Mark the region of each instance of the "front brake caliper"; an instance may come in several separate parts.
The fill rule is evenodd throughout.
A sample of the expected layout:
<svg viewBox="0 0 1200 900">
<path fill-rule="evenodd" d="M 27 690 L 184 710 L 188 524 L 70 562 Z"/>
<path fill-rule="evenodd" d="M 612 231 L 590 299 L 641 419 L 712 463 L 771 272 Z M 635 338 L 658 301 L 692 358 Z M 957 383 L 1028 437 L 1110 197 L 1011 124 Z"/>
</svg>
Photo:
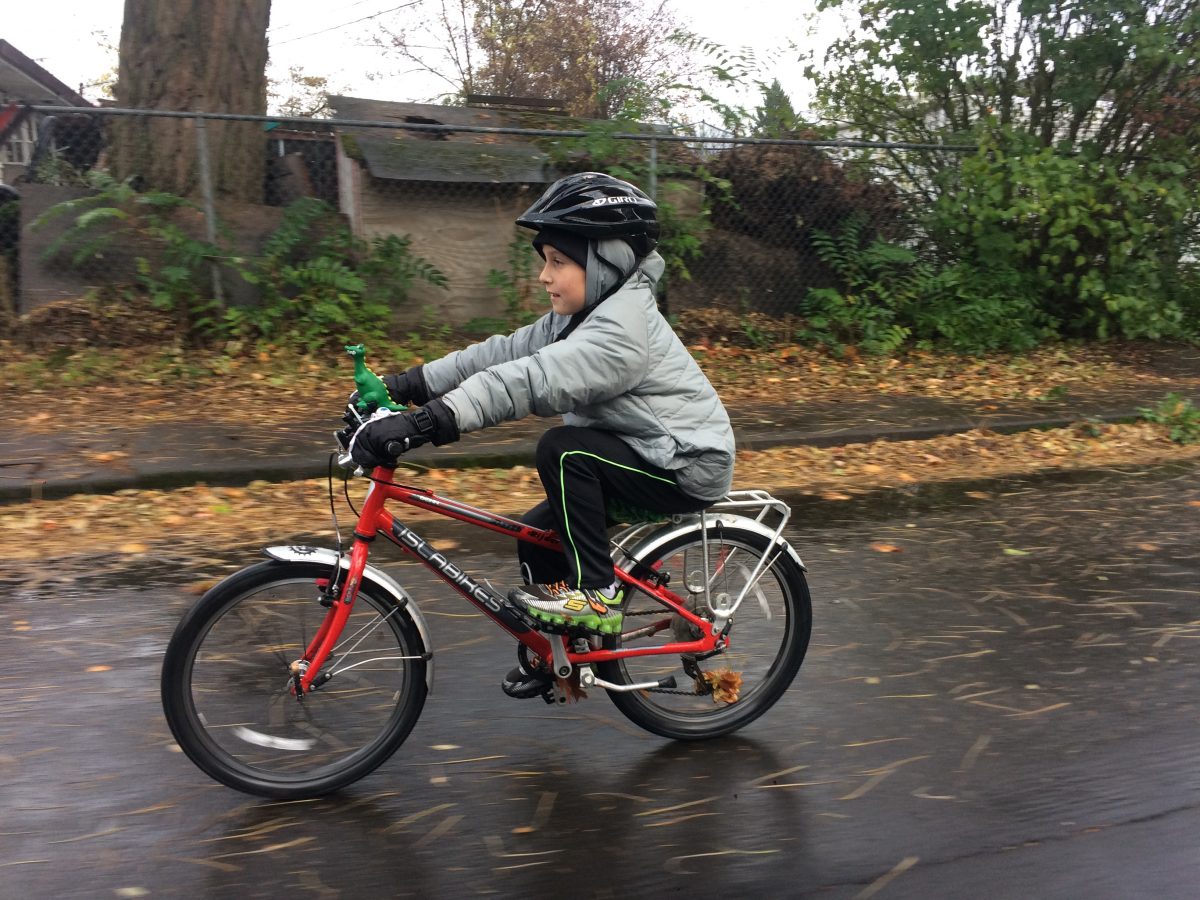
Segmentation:
<svg viewBox="0 0 1200 900">
<path fill-rule="evenodd" d="M 308 661 L 301 659 L 292 662 L 289 667 L 289 672 L 292 684 L 292 691 L 298 702 L 303 702 L 304 698 L 304 690 L 302 680 L 308 668 Z"/>
</svg>

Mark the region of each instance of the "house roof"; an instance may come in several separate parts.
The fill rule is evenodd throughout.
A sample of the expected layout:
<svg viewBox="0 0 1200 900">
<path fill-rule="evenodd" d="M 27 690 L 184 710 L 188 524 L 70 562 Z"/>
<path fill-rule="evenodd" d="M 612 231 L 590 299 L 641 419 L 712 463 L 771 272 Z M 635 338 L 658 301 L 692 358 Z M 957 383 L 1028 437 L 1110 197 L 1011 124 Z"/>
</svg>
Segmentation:
<svg viewBox="0 0 1200 900">
<path fill-rule="evenodd" d="M 355 142 L 372 177 L 393 180 L 474 183 L 541 183 L 547 180 L 547 154 L 528 144 L 502 143 L 483 144 L 463 141 L 423 141 L 399 136 L 355 135 Z"/>
<path fill-rule="evenodd" d="M 373 177 L 390 180 L 472 183 L 541 183 L 547 180 L 548 155 L 527 138 L 517 135 L 448 131 L 444 132 L 340 126 L 339 131 L 353 136 L 351 154 L 360 157 Z M 500 110 L 372 100 L 332 95 L 329 99 L 334 121 L 347 120 L 429 125 L 501 127 L 505 128 L 536 127 L 518 113 Z"/>
<path fill-rule="evenodd" d="M 501 109 L 375 100 L 335 95 L 328 98 L 333 120 L 352 120 L 406 124 L 438 124 L 450 126 L 475 126 L 505 128 L 544 128 L 547 121 L 553 121 L 556 127 L 564 127 L 562 117 L 541 112 L 522 112 Z M 477 143 L 480 139 L 479 134 L 446 132 L 442 138 Z M 491 140 L 526 143 L 527 139 L 517 135 L 488 135 Z M 425 133 L 419 138 L 428 138 Z"/>
<path fill-rule="evenodd" d="M 6 41 L 0 38 L 0 100 L 7 102 L 22 102 L 34 104 L 59 105 L 77 107 L 92 107 L 91 103 L 41 66 Z"/>
<path fill-rule="evenodd" d="M 472 107 L 384 101 L 333 95 L 328 98 L 334 125 L 340 133 L 353 137 L 342 142 L 350 154 L 361 159 L 373 177 L 392 180 L 481 183 L 523 183 L 542 184 L 557 177 L 551 169 L 550 156 L 528 135 L 453 130 L 456 126 L 560 131 L 586 129 L 587 121 L 541 110 Z M 448 126 L 446 131 L 374 128 L 337 124 L 341 122 L 370 122 Z M 666 130 L 659 126 L 642 126 L 651 132 Z M 683 145 L 677 145 L 666 152 L 677 152 Z"/>
</svg>

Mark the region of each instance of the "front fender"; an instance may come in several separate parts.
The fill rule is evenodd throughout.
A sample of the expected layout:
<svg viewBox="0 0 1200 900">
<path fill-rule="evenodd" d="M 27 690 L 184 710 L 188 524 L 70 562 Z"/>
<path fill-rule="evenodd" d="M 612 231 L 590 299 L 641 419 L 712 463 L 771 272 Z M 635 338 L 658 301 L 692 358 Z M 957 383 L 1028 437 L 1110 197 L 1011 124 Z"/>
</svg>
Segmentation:
<svg viewBox="0 0 1200 900">
<path fill-rule="evenodd" d="M 364 568 L 363 580 L 373 584 L 392 597 L 398 607 L 408 614 L 415 626 L 424 645 L 421 649 L 428 659 L 426 670 L 427 692 L 431 694 L 433 687 L 433 653 L 427 625 L 418 606 L 395 579 L 376 567 L 368 565 Z M 339 555 L 334 549 L 297 545 L 267 547 L 262 551 L 270 558 L 285 562 L 317 562 L 333 566 L 338 563 Z M 341 568 L 349 569 L 349 555 L 341 554 Z"/>
</svg>

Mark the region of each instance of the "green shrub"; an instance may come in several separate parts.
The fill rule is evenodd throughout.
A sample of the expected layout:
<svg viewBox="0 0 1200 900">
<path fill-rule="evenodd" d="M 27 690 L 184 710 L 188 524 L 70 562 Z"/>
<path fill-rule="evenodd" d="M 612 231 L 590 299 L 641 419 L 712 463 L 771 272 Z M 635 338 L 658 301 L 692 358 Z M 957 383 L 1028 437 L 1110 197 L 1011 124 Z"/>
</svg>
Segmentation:
<svg viewBox="0 0 1200 900">
<path fill-rule="evenodd" d="M 240 262 L 241 277 L 259 288 L 259 302 L 253 306 L 229 308 L 224 315 L 229 335 L 244 341 L 283 343 L 311 348 L 338 346 L 351 340 L 378 339 L 388 332 L 393 307 L 405 300 L 418 279 L 441 287 L 447 283 L 442 273 L 412 252 L 410 238 L 391 235 L 367 242 L 353 236 L 341 216 L 325 202 L 304 197 L 289 205 L 279 226 L 268 239 L 260 256 Z"/>
<path fill-rule="evenodd" d="M 55 205 L 35 221 L 34 228 L 63 215 L 74 217 L 70 225 L 47 249 L 45 255 L 85 272 L 102 262 L 106 251 L 116 243 L 153 248 L 153 252 L 137 257 L 131 281 L 124 289 L 144 292 L 156 307 L 175 312 L 180 336 L 194 341 L 225 340 L 239 345 L 267 342 L 311 348 L 342 345 L 352 337 L 378 338 L 388 331 L 394 306 L 404 302 L 417 280 L 444 287 L 447 279 L 439 270 L 412 252 L 410 238 L 390 234 L 367 241 L 354 237 L 341 216 L 325 202 L 305 197 L 285 208 L 281 223 L 267 239 L 260 254 L 253 257 L 234 257 L 221 245 L 194 238 L 179 221 L 181 213 L 190 213 L 199 222 L 200 209 L 184 198 L 158 191 L 143 192 L 98 170 L 88 174 L 95 194 Z M 214 298 L 215 266 L 258 287 L 257 303 L 230 307 Z"/>
<path fill-rule="evenodd" d="M 1170 439 L 1176 443 L 1185 444 L 1200 442 L 1200 410 L 1193 405 L 1190 400 L 1177 393 L 1169 393 L 1155 408 L 1144 408 L 1137 410 L 1145 421 L 1167 426 Z"/>
<path fill-rule="evenodd" d="M 1182 164 L 1146 160 L 1124 170 L 1112 161 L 1065 153 L 1039 145 L 1029 136 L 998 128 L 984 136 L 979 152 L 963 158 L 955 181 L 942 184 L 926 224 L 945 257 L 987 272 L 998 270 L 1020 274 L 1011 295 L 1027 297 L 1066 334 L 1093 337 L 1164 338 L 1185 334 L 1185 308 L 1172 289 L 1184 255 L 1179 238 L 1195 209 L 1196 189 Z"/>
<path fill-rule="evenodd" d="M 845 219 L 837 232 L 814 230 L 812 241 L 819 258 L 837 275 L 841 283 L 837 288 L 809 288 L 800 310 L 807 320 L 807 329 L 800 334 L 801 339 L 814 339 L 840 351 L 845 345 L 853 345 L 869 353 L 885 355 L 897 351 L 909 338 L 911 330 L 903 321 L 904 312 L 913 302 L 918 284 L 927 275 L 911 250 L 869 238 L 870 231 L 864 217 L 856 213 Z"/>
<path fill-rule="evenodd" d="M 837 232 L 813 231 L 813 245 L 820 259 L 837 275 L 841 285 L 835 288 L 816 288 L 808 290 L 802 309 L 809 323 L 800 336 L 839 348 L 849 343 L 872 354 L 891 354 L 910 341 L 925 347 L 945 347 L 958 352 L 980 353 L 998 350 L 1028 350 L 1054 334 L 1053 323 L 1025 291 L 1021 275 L 1002 266 L 975 266 L 962 262 L 942 267 L 921 259 L 914 250 L 871 237 L 871 230 L 860 213 L 846 219 Z"/>
<path fill-rule="evenodd" d="M 157 308 L 174 312 L 180 337 L 198 340 L 220 333 L 221 304 L 213 298 L 213 265 L 225 255 L 219 246 L 191 235 L 178 221 L 187 212 L 198 218 L 200 209 L 189 200 L 166 192 L 137 190 L 132 179 L 119 182 L 103 170 L 93 170 L 86 175 L 87 185 L 95 192 L 84 197 L 66 201 L 49 208 L 31 224 L 37 229 L 62 216 L 72 216 L 71 224 L 44 250 L 43 259 L 56 261 L 84 274 L 98 274 L 107 264 L 106 254 L 116 245 L 144 247 L 152 251 L 135 259 L 131 282 L 119 287 L 124 290 L 141 288 Z"/>
<path fill-rule="evenodd" d="M 957 352 L 979 354 L 995 351 L 1022 351 L 1031 349 L 1055 335 L 1054 322 L 1041 311 L 1034 298 L 1025 292 L 1022 278 L 1018 273 L 1000 266 L 985 268 L 958 263 L 939 270 L 932 270 L 918 287 L 917 296 L 909 311 L 913 336 L 918 344 L 925 347 L 944 346 Z"/>
</svg>

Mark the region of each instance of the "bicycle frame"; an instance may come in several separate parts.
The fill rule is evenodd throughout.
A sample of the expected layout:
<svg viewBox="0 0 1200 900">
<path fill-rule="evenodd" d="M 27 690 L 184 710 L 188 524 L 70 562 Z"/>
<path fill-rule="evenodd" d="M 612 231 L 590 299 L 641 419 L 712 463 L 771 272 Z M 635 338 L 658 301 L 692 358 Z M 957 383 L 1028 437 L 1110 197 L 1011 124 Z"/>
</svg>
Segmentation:
<svg viewBox="0 0 1200 900">
<path fill-rule="evenodd" d="M 380 534 L 412 556 L 538 656 L 551 662 L 558 677 L 568 677 L 575 667 L 645 655 L 706 654 L 726 645 L 724 629 L 692 612 L 678 595 L 663 586 L 647 581 L 614 564 L 614 574 L 628 589 L 637 588 L 664 606 L 664 618 L 635 629 L 640 637 L 670 628 L 671 616 L 680 616 L 697 628 L 702 636 L 697 640 L 623 649 L 604 649 L 599 635 L 588 641 L 589 649 L 583 650 L 564 635 L 539 631 L 535 620 L 475 579 L 385 508 L 393 500 L 526 542 L 562 551 L 557 534 L 435 494 L 428 490 L 396 483 L 393 468 L 377 467 L 370 476 L 372 481 L 357 521 L 347 569 L 337 601 L 333 603 L 303 655 L 306 665 L 296 669 L 296 689 L 307 694 L 341 635 L 356 598 L 374 539 Z"/>
</svg>

